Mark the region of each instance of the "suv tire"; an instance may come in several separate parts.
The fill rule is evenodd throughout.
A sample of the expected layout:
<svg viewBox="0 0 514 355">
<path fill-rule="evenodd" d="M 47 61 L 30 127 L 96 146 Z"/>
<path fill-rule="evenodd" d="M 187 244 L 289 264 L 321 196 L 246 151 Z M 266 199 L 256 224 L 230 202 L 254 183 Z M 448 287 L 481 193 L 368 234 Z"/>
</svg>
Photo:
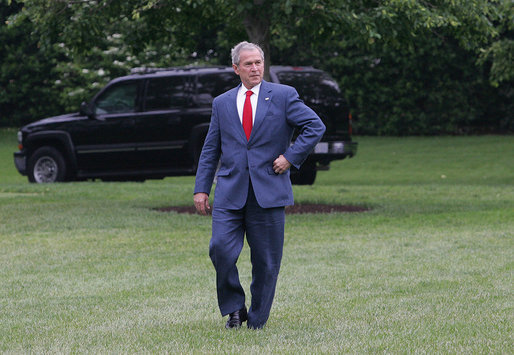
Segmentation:
<svg viewBox="0 0 514 355">
<path fill-rule="evenodd" d="M 55 148 L 49 146 L 45 146 L 37 149 L 30 157 L 28 161 L 28 180 L 32 183 L 46 183 L 61 182 L 65 180 L 66 172 L 66 164 L 63 155 Z"/>
</svg>

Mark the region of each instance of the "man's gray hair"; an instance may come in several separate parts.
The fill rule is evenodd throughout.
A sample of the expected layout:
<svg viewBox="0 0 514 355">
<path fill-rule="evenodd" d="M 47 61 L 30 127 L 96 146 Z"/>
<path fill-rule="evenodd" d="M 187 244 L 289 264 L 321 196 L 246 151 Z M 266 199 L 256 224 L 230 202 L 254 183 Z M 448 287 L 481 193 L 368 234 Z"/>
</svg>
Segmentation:
<svg viewBox="0 0 514 355">
<path fill-rule="evenodd" d="M 238 66 L 240 61 L 240 52 L 244 50 L 258 50 L 264 62 L 264 53 L 260 46 L 256 44 L 245 41 L 239 43 L 231 49 L 232 64 Z"/>
</svg>

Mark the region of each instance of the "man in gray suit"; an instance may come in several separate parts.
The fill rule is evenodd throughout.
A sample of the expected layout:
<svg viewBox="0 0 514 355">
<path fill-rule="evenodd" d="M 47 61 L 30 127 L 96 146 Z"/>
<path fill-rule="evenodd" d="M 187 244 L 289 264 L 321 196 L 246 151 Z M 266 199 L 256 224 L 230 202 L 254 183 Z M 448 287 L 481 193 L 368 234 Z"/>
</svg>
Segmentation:
<svg viewBox="0 0 514 355">
<path fill-rule="evenodd" d="M 295 89 L 291 87 L 264 81 L 264 53 L 258 45 L 242 41 L 232 49 L 232 62 L 235 73 L 240 76 L 241 84 L 216 98 L 213 102 L 211 122 L 199 161 L 195 184 L 194 199 L 196 209 L 202 214 L 210 212 L 209 196 L 217 166 L 220 161 L 212 213 L 212 237 L 210 243 L 210 256 L 216 271 L 218 303 L 222 316 L 229 315 L 226 328 L 238 328 L 246 320 L 249 328 L 258 329 L 263 327 L 268 319 L 275 291 L 283 251 L 285 216 L 285 206 L 294 204 L 289 169 L 292 165 L 298 169 L 321 138 L 325 130 L 325 126 L 317 115 L 301 101 Z M 251 306 L 248 312 L 245 304 L 245 293 L 240 283 L 236 263 L 244 243 L 245 233 L 250 248 L 252 265 Z M 300 133 L 292 146 L 291 138 L 296 127 Z"/>
</svg>

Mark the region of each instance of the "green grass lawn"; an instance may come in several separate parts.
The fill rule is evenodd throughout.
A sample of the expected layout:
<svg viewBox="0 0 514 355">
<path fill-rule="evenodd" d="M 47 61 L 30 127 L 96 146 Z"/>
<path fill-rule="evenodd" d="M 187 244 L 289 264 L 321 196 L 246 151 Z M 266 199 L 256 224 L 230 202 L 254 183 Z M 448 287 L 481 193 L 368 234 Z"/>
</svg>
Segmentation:
<svg viewBox="0 0 514 355">
<path fill-rule="evenodd" d="M 89 182 L 46 185 L 29 184 L 14 168 L 12 154 L 16 149 L 16 131 L 3 129 L 0 133 L 0 352 L 101 353 L 364 353 L 513 353 L 514 189 L 514 136 L 390 138 L 358 137 L 359 151 L 355 158 L 333 163 L 330 171 L 320 172 L 314 186 L 294 186 L 296 202 L 337 203 L 370 207 L 366 213 L 287 215 L 284 257 L 270 320 L 263 331 L 226 331 L 216 305 L 214 271 L 209 259 L 210 217 L 157 212 L 152 208 L 192 204 L 193 177 L 180 177 L 142 183 L 115 183 Z M 247 291 L 251 280 L 249 249 L 245 246 L 239 262 L 241 279 Z"/>
</svg>

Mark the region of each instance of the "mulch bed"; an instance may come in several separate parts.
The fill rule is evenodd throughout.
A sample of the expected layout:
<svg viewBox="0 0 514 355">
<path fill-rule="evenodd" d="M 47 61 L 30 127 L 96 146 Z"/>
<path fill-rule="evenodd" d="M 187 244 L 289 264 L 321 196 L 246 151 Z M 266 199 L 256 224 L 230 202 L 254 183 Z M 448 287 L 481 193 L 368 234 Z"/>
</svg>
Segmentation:
<svg viewBox="0 0 514 355">
<path fill-rule="evenodd" d="M 296 204 L 292 206 L 288 206 L 285 208 L 286 214 L 295 214 L 318 213 L 339 213 L 358 212 L 362 212 L 369 211 L 369 209 L 361 206 L 350 205 L 308 204 Z M 188 214 L 196 214 L 195 206 L 170 206 L 168 207 L 156 208 L 157 211 L 166 212 L 174 212 Z"/>
</svg>

